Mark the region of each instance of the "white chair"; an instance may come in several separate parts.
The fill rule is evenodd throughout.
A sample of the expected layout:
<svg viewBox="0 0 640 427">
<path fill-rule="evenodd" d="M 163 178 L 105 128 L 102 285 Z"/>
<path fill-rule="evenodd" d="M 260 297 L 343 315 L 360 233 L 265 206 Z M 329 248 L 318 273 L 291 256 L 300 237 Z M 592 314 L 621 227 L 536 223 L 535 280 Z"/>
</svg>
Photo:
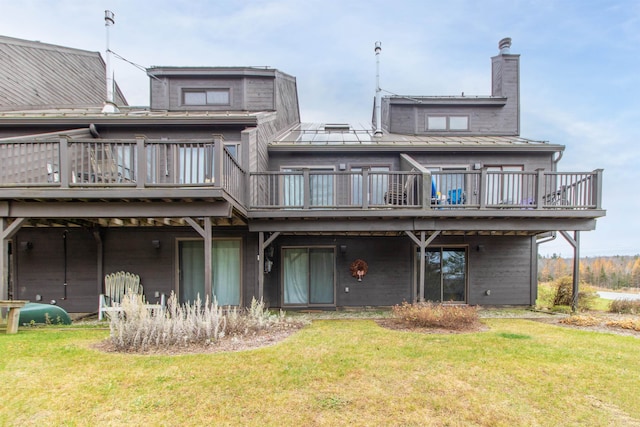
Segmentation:
<svg viewBox="0 0 640 427">
<path fill-rule="evenodd" d="M 140 281 L 139 275 L 121 271 L 105 275 L 104 284 L 104 293 L 99 296 L 99 305 L 98 316 L 99 320 L 103 319 L 105 313 L 118 313 L 122 311 L 121 303 L 126 294 L 134 294 L 141 295 L 144 299 L 143 287 Z M 145 304 L 145 308 L 152 310 L 156 310 L 160 311 L 164 310 L 165 304 L 165 295 L 163 293 L 159 304 Z"/>
</svg>

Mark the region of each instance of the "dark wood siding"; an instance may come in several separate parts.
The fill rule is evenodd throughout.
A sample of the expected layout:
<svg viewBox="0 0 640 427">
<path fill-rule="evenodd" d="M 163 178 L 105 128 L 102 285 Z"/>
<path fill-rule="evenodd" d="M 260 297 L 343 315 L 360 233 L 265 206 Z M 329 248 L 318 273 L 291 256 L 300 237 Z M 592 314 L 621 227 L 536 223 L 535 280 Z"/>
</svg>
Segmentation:
<svg viewBox="0 0 640 427">
<path fill-rule="evenodd" d="M 78 228 L 69 229 L 67 236 L 67 299 L 63 301 L 64 291 L 64 272 L 63 229 L 33 229 L 25 228 L 16 235 L 16 247 L 20 247 L 19 242 L 30 241 L 34 245 L 30 251 L 15 251 L 16 276 L 14 280 L 18 298 L 34 301 L 37 294 L 42 295 L 42 302 L 48 302 L 53 299 L 69 312 L 97 312 L 98 294 L 103 281 L 98 276 L 98 259 L 97 243 L 90 231 Z M 155 291 L 168 295 L 175 289 L 177 238 L 199 238 L 198 234 L 190 228 L 122 228 L 102 229 L 103 249 L 103 274 L 122 270 L 139 274 L 148 300 L 155 301 Z M 257 237 L 240 230 L 213 229 L 213 237 L 239 237 L 243 239 L 242 291 L 244 304 L 249 304 L 257 291 L 256 267 Z M 160 249 L 153 248 L 152 240 L 160 240 Z"/>
<path fill-rule="evenodd" d="M 23 229 L 15 236 L 16 246 L 14 253 L 16 269 L 14 280 L 14 298 L 46 303 L 55 300 L 59 306 L 71 312 L 82 311 L 96 311 L 98 299 L 97 286 L 97 244 L 91 232 L 87 230 L 78 228 L 70 229 L 66 232 L 67 250 L 66 263 L 67 299 L 64 299 L 65 267 L 64 238 L 65 229 Z M 33 246 L 31 250 L 25 251 L 20 249 L 20 242 L 31 242 Z M 36 295 L 40 295 L 43 301 L 36 301 Z"/>
<path fill-rule="evenodd" d="M 495 236 L 483 238 L 478 237 L 469 240 L 469 255 L 468 260 L 469 282 L 469 292 L 468 303 L 476 305 L 532 305 L 536 302 L 531 300 L 531 269 L 535 267 L 531 265 L 531 250 L 535 251 L 530 237 L 520 236 Z M 490 290 L 490 295 L 486 295 L 486 290 Z"/>
</svg>

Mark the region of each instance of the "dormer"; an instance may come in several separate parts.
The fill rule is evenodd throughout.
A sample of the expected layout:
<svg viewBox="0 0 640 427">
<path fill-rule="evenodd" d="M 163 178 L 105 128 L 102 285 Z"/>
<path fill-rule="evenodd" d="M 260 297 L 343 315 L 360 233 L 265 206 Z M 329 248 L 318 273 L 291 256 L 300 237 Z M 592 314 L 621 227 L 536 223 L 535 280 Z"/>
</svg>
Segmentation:
<svg viewBox="0 0 640 427">
<path fill-rule="evenodd" d="M 147 70 L 151 85 L 151 96 L 150 105 L 152 110 L 183 111 L 245 111 L 249 112 L 266 111 L 277 111 L 279 106 L 278 89 L 284 86 L 295 87 L 295 78 L 271 68 L 249 67 L 152 67 Z M 297 111 L 297 94 L 294 100 Z"/>
<path fill-rule="evenodd" d="M 490 96 L 465 96 L 464 93 L 459 96 L 387 96 L 382 98 L 381 110 L 382 128 L 387 132 L 400 134 L 457 136 L 470 135 L 501 135 L 518 136 L 520 132 L 519 117 L 519 55 L 510 54 L 511 38 L 505 38 L 499 42 L 500 53 L 492 59 L 492 90 Z"/>
</svg>

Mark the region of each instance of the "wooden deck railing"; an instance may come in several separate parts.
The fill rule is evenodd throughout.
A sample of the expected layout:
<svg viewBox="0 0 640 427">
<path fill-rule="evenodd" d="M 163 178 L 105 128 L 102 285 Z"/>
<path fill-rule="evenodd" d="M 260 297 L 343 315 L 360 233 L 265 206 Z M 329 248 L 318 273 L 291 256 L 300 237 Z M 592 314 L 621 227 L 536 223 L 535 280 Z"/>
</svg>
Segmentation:
<svg viewBox="0 0 640 427">
<path fill-rule="evenodd" d="M 62 138 L 55 142 L 26 141 L 14 142 L 0 142 L 0 157 L 2 164 L 0 171 L 0 188 L 23 187 L 89 188 L 122 187 L 149 188 L 158 187 L 201 187 L 222 188 L 240 202 L 244 204 L 246 174 L 236 160 L 224 146 L 222 139 L 169 141 L 140 138 L 134 140 L 82 139 Z"/>
<path fill-rule="evenodd" d="M 482 170 L 425 172 L 335 171 L 304 169 L 284 172 L 255 172 L 248 175 L 225 147 L 221 136 L 208 140 L 151 140 L 140 138 L 134 140 L 78 139 L 62 138 L 58 141 L 48 142 L 36 141 L 0 142 L 0 188 L 47 187 L 67 189 L 80 188 L 131 187 L 137 189 L 165 187 L 190 187 L 223 189 L 240 204 L 254 210 L 281 209 L 519 209 L 573 210 L 601 209 L 602 191 L 602 170 L 576 173 L 548 172 L 543 170 L 510 172 Z"/>
<path fill-rule="evenodd" d="M 441 209 L 601 209 L 602 171 L 575 173 L 547 172 L 543 170 L 531 172 L 471 171 L 447 171 L 426 173 L 414 172 L 336 172 L 305 170 L 290 172 L 259 172 L 250 174 L 250 209 L 359 209 L 382 208 Z"/>
</svg>

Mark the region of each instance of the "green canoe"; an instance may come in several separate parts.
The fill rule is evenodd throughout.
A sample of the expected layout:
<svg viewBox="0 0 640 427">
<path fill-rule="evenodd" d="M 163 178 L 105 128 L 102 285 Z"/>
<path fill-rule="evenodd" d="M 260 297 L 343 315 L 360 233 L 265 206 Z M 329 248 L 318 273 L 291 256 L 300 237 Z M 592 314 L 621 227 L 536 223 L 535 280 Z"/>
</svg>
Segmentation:
<svg viewBox="0 0 640 427">
<path fill-rule="evenodd" d="M 19 321 L 19 325 L 32 324 L 30 323 L 39 324 L 71 324 L 71 319 L 67 312 L 62 308 L 51 304 L 31 303 L 27 303 L 20 310 Z"/>
</svg>

